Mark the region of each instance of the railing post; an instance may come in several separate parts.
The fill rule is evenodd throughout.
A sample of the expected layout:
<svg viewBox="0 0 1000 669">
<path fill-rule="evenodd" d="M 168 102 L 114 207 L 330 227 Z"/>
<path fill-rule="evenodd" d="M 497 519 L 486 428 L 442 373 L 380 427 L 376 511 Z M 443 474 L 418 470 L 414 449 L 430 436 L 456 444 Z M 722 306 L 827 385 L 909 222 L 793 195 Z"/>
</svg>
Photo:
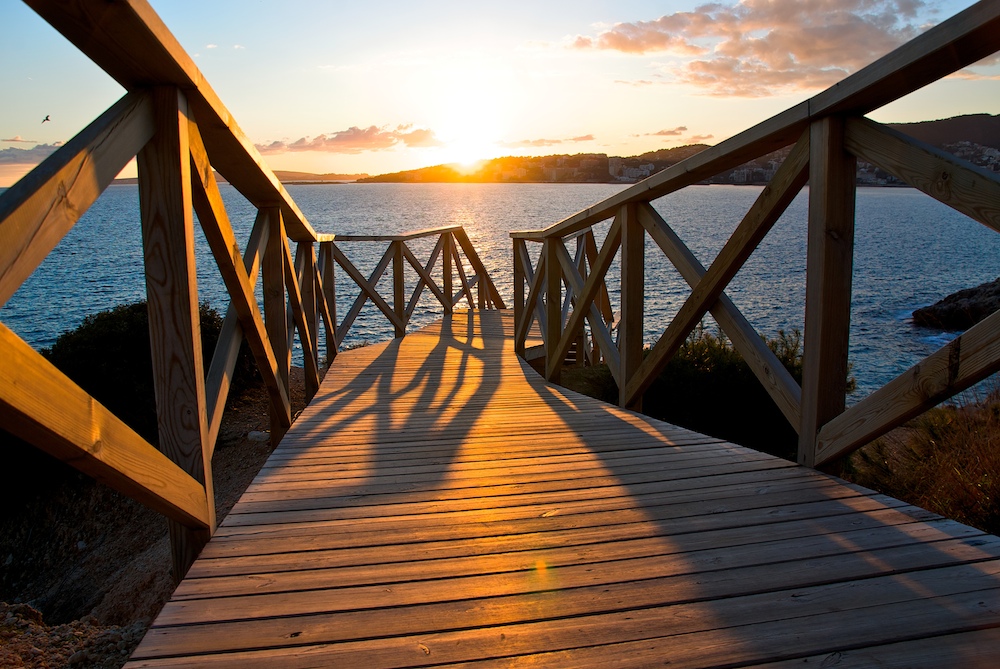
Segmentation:
<svg viewBox="0 0 1000 669">
<path fill-rule="evenodd" d="M 393 310 L 403 325 L 395 324 L 395 337 L 399 338 L 405 336 L 406 309 L 405 295 L 404 266 L 403 241 L 398 240 L 393 242 Z"/>
<path fill-rule="evenodd" d="M 819 430 L 824 424 L 844 411 L 847 379 L 854 232 L 856 159 L 844 150 L 844 120 L 838 117 L 829 117 L 812 123 L 810 130 L 810 180 L 803 374 L 801 423 L 798 462 L 810 467 L 815 465 Z"/>
<path fill-rule="evenodd" d="M 197 530 L 186 527 L 175 521 L 168 520 L 175 580 L 180 581 L 215 529 L 215 510 L 211 464 L 195 267 L 187 101 L 180 89 L 162 86 L 153 90 L 153 110 L 156 132 L 138 155 L 139 188 L 151 348 L 160 450 L 204 486 L 208 504 L 209 528 Z"/>
<path fill-rule="evenodd" d="M 636 204 L 622 205 L 621 282 L 621 320 L 618 331 L 621 366 L 619 397 L 619 405 L 641 412 L 642 400 L 640 395 L 630 406 L 625 404 L 625 388 L 641 364 L 643 355 L 644 266 L 644 229 L 638 219 Z"/>
<path fill-rule="evenodd" d="M 525 340 L 517 337 L 516 333 L 520 332 L 521 320 L 529 316 L 525 312 L 525 299 L 526 275 L 522 257 L 522 250 L 526 252 L 525 241 L 516 237 L 513 242 L 514 283 L 513 296 L 515 344 L 515 353 L 524 359 L 526 352 Z"/>
<path fill-rule="evenodd" d="M 559 383 L 561 376 L 562 360 L 553 359 L 553 355 L 557 349 L 562 336 L 563 325 L 562 306 L 562 274 L 556 244 L 562 244 L 561 238 L 549 237 L 544 239 L 543 250 L 545 257 L 545 281 L 546 325 L 545 340 L 546 362 L 546 378 L 553 383 Z"/>
<path fill-rule="evenodd" d="M 298 268 L 297 277 L 302 304 L 303 319 L 311 335 L 311 353 L 318 370 L 318 309 L 316 300 L 315 281 L 315 257 L 312 242 L 298 242 L 296 246 L 296 264 Z M 306 403 L 310 402 L 318 391 L 318 378 L 307 372 L 305 376 Z"/>
<path fill-rule="evenodd" d="M 326 352 L 327 366 L 331 363 L 338 353 L 336 314 L 336 286 L 335 263 L 333 257 L 332 242 L 321 242 L 318 272 L 322 280 L 323 294 L 320 298 L 326 300 L 331 323 L 324 319 L 326 335 Z"/>
<path fill-rule="evenodd" d="M 285 231 L 280 208 L 267 208 L 269 219 L 269 233 L 262 263 L 262 274 L 265 320 L 266 328 L 277 363 L 279 381 L 287 393 L 289 389 L 289 380 L 291 357 L 291 351 L 288 344 L 284 273 L 284 251 L 283 240 Z M 276 447 L 286 431 L 274 408 L 272 408 L 270 425 L 271 431 L 271 446 Z"/>
<path fill-rule="evenodd" d="M 444 305 L 444 311 L 446 315 L 452 314 L 454 309 L 453 297 L 452 266 L 452 260 L 454 244 L 454 240 L 450 232 L 444 232 L 443 237 L 442 262 L 442 271 L 443 291 L 446 301 Z"/>
</svg>

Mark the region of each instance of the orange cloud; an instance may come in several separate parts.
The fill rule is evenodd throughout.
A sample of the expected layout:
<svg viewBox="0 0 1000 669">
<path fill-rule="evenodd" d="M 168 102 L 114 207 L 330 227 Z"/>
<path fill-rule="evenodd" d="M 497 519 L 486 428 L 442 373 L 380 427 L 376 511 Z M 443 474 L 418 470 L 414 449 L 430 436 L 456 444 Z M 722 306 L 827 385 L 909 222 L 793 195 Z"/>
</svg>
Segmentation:
<svg viewBox="0 0 1000 669">
<path fill-rule="evenodd" d="M 15 143 L 26 143 L 35 144 L 38 143 L 34 140 L 28 140 L 23 138 L 19 135 L 17 135 L 12 138 L 0 139 L 0 142 Z"/>
<path fill-rule="evenodd" d="M 524 140 L 509 142 L 498 142 L 500 146 L 508 148 L 538 148 L 558 145 L 566 143 L 574 143 L 594 141 L 595 138 L 593 134 L 564 139 L 540 139 Z"/>
<path fill-rule="evenodd" d="M 925 4 L 920 0 L 745 0 L 736 5 L 706 4 L 690 12 L 677 12 L 652 20 L 617 24 L 594 37 L 578 36 L 571 40 L 571 48 L 613 50 L 629 54 L 670 53 L 688 59 L 663 71 L 677 82 L 693 85 L 719 95 L 764 96 L 783 90 L 817 89 L 830 85 L 910 39 L 920 31 L 915 13 Z"/>
<path fill-rule="evenodd" d="M 307 151 L 353 154 L 391 149 L 401 145 L 411 147 L 434 147 L 444 145 L 437 138 L 432 130 L 420 128 L 413 129 L 412 124 L 398 126 L 394 129 L 372 125 L 364 129 L 354 126 L 342 131 L 319 135 L 313 138 L 304 137 L 292 142 L 278 141 L 257 145 L 257 149 L 264 154 Z"/>
<path fill-rule="evenodd" d="M 689 129 L 685 126 L 679 126 L 673 129 L 666 129 L 651 133 L 647 133 L 647 136 L 657 136 L 674 137 L 679 136 L 686 132 Z"/>
</svg>

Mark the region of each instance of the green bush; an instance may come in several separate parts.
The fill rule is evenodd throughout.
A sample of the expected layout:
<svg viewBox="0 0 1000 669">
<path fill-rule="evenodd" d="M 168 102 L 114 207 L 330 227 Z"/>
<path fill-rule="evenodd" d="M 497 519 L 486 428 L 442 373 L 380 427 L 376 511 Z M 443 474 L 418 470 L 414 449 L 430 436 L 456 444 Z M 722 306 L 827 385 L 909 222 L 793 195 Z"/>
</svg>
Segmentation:
<svg viewBox="0 0 1000 669">
<path fill-rule="evenodd" d="M 796 459 L 797 435 L 741 356 L 723 334 L 713 335 L 701 324 L 687 339 L 643 397 L 643 413 L 656 418 L 700 432 L 792 460 Z M 562 375 L 563 385 L 610 403 L 617 403 L 618 388 L 607 367 L 565 369 Z M 801 382 L 802 366 L 801 333 L 779 331 L 777 338 L 765 341 L 796 381 Z"/>
<path fill-rule="evenodd" d="M 53 347 L 40 351 L 48 360 L 137 432 L 152 443 L 157 443 L 157 423 L 146 302 L 136 302 L 87 316 L 80 326 L 59 336 Z M 205 302 L 199 308 L 204 365 L 207 372 L 221 330 L 222 316 Z M 234 377 L 232 392 L 235 396 L 254 380 L 257 368 L 245 344 Z"/>
</svg>

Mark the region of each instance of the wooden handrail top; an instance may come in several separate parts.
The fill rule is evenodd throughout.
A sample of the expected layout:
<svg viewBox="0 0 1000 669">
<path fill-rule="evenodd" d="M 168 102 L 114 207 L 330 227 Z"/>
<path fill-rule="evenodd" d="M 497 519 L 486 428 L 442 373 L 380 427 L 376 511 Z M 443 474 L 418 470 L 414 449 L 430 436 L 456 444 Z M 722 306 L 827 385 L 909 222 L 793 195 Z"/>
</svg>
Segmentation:
<svg viewBox="0 0 1000 669">
<path fill-rule="evenodd" d="M 347 242 L 369 242 L 386 241 L 390 242 L 401 241 L 409 241 L 414 239 L 437 236 L 442 234 L 454 232 L 462 229 L 462 225 L 453 225 L 435 228 L 431 228 L 408 232 L 397 235 L 345 235 L 337 234 L 324 236 L 331 238 L 324 241 Z"/>
<path fill-rule="evenodd" d="M 63 4 L 39 0 L 24 0 L 28 5 L 127 90 L 135 91 L 155 86 L 175 86 L 184 90 L 196 118 L 205 144 L 212 158 L 213 167 L 257 208 L 277 206 L 281 208 L 288 236 L 297 241 L 318 241 L 316 232 L 227 109 L 190 57 L 155 12 L 145 0 L 124 0 L 117 2 L 102 0 L 77 0 L 71 12 Z"/>
<path fill-rule="evenodd" d="M 977 3 L 811 98 L 759 124 L 672 166 L 594 205 L 543 229 L 510 232 L 512 238 L 541 240 L 547 237 L 563 237 L 583 230 L 613 216 L 622 205 L 653 200 L 793 143 L 812 120 L 835 114 L 865 114 L 976 62 L 1000 50 L 1000 2 L 982 0 Z"/>
</svg>

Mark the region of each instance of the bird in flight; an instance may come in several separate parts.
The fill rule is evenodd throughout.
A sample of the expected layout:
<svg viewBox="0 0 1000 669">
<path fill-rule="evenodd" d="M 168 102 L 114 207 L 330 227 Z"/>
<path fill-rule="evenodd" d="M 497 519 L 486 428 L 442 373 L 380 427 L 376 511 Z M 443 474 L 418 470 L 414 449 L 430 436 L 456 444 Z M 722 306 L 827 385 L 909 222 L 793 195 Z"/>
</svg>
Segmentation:
<svg viewBox="0 0 1000 669">
<path fill-rule="evenodd" d="M 45 115 L 47 116 L 43 119 L 42 124 L 51 120 L 50 117 L 50 115 Z"/>
</svg>

